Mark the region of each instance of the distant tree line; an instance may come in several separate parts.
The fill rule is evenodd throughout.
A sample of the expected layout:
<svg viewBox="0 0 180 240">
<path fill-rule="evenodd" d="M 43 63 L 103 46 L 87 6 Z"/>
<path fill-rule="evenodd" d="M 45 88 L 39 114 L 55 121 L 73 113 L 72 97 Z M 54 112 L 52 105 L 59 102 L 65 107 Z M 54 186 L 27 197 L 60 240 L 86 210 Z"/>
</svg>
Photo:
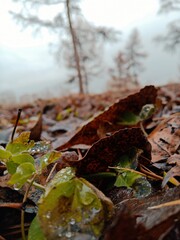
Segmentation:
<svg viewBox="0 0 180 240">
<path fill-rule="evenodd" d="M 16 2 L 21 3 L 21 12 L 10 12 L 16 20 L 20 24 L 25 28 L 31 26 L 37 31 L 40 31 L 43 27 L 54 33 L 58 36 L 57 55 L 63 55 L 66 66 L 69 70 L 68 83 L 78 83 L 79 93 L 87 93 L 89 90 L 89 82 L 102 71 L 102 57 L 103 47 L 106 42 L 114 43 L 115 42 L 120 41 L 120 32 L 110 28 L 100 26 L 100 28 L 87 21 L 83 15 L 80 6 L 81 0 L 13 0 Z M 140 73 L 145 70 L 144 61 L 148 54 L 143 49 L 143 47 L 138 30 L 134 29 L 127 40 L 123 49 L 119 50 L 114 59 L 114 66 L 110 70 L 110 87 L 113 89 L 117 89 L 121 87 L 136 87 L 140 85 Z M 155 39 L 165 44 L 166 49 L 176 49 L 180 44 L 180 19 L 178 19 L 168 25 L 167 33 L 160 35 Z M 180 0 L 160 0 L 160 12 L 180 11 Z M 40 18 L 39 11 L 45 7 L 47 8 L 56 7 L 57 11 L 54 11 L 54 16 L 46 19 Z"/>
</svg>

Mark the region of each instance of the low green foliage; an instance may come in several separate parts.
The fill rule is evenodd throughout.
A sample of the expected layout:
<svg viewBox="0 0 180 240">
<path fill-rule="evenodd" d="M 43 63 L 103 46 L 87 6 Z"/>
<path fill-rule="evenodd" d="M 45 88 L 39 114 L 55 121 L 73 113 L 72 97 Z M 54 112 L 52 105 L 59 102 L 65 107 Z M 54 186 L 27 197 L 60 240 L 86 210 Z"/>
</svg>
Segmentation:
<svg viewBox="0 0 180 240">
<path fill-rule="evenodd" d="M 30 227 L 28 237 L 29 240 L 35 240 L 56 239 L 60 237 L 67 240 L 69 235 L 77 237 L 84 234 L 94 239 L 98 239 L 104 228 L 105 222 L 113 215 L 113 203 L 101 192 L 83 178 L 77 178 L 75 174 L 75 169 L 67 167 L 56 173 L 52 180 L 44 187 L 45 191 L 42 195 L 38 204 L 39 207 L 38 212 Z M 21 188 L 26 183 L 37 185 L 34 181 L 37 175 L 41 174 L 46 167 L 60 158 L 61 153 L 54 150 L 47 152 L 46 150 L 50 149 L 46 142 L 41 142 L 35 143 L 29 140 L 30 134 L 29 132 L 24 132 L 12 142 L 8 143 L 6 148 L 0 148 L 0 160 L 7 166 L 7 170 L 11 175 L 10 179 L 8 183 L 12 185 L 17 189 Z M 22 230 L 22 236 L 25 236 L 24 232 Z M 25 197 L 23 201 L 27 200 Z M 21 227 L 23 228 L 23 221 Z M 28 192 L 24 195 L 27 196 Z M 45 151 L 46 153 L 42 155 Z"/>
<path fill-rule="evenodd" d="M 58 172 L 54 178 L 47 184 L 45 192 L 42 196 L 39 203 L 39 210 L 37 216 L 39 222 L 42 227 L 42 230 L 47 239 L 56 239 L 59 237 L 66 239 L 68 233 L 73 237 L 77 237 L 82 234 L 86 234 L 93 237 L 95 239 L 100 236 L 104 227 L 105 222 L 112 213 L 107 211 L 107 205 L 111 204 L 104 195 L 104 199 L 99 195 L 97 193 L 87 181 L 82 178 L 77 178 L 75 175 L 75 170 L 69 167 L 68 167 Z M 30 236 L 35 229 L 31 228 Z"/>
<path fill-rule="evenodd" d="M 119 123 L 119 124 L 124 125 L 135 125 L 149 118 L 150 117 L 151 117 L 155 110 L 155 105 L 153 104 L 147 104 L 143 106 L 139 114 L 134 114 L 134 113 L 129 111 L 125 111 L 123 115 L 121 115 L 121 119 Z"/>
<path fill-rule="evenodd" d="M 134 192 L 134 195 L 139 197 L 143 197 L 150 194 L 151 192 L 151 186 L 144 176 L 145 175 L 140 172 L 136 171 L 138 164 L 138 158 L 141 154 L 143 150 L 132 147 L 128 152 L 121 156 L 119 161 L 116 166 L 112 168 L 118 173 L 116 180 L 114 184 L 117 187 L 123 187 L 132 188 Z M 142 189 L 144 186 L 144 191 L 141 191 L 141 187 Z M 142 182 L 142 187 L 141 185 Z M 146 189 L 145 187 L 146 184 Z"/>
<path fill-rule="evenodd" d="M 50 148 L 47 148 L 47 143 L 45 142 L 34 143 L 34 141 L 30 141 L 29 139 L 30 135 L 30 132 L 22 132 L 13 142 L 9 142 L 4 150 L 4 148 L 0 148 L 0 159 L 6 166 L 8 171 L 11 175 L 11 177 L 9 181 L 9 184 L 14 184 L 16 188 L 20 188 L 22 187 L 24 183 L 26 183 L 28 179 L 32 178 L 34 174 L 40 174 L 45 167 L 49 164 L 53 162 L 58 159 L 61 155 L 59 152 L 55 151 L 50 151 L 52 152 L 46 154 L 39 158 L 39 167 L 37 167 L 37 163 L 35 166 L 35 162 L 37 162 L 31 154 L 40 153 L 40 150 L 45 149 L 45 150 Z"/>
</svg>

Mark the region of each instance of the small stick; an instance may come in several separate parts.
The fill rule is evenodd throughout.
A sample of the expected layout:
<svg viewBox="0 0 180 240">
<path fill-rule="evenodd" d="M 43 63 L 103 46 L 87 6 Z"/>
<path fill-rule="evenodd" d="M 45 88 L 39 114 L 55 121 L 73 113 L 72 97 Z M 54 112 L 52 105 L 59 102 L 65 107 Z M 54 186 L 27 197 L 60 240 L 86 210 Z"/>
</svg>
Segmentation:
<svg viewBox="0 0 180 240">
<path fill-rule="evenodd" d="M 18 109 L 18 112 L 15 124 L 11 137 L 11 142 L 13 142 L 15 132 L 19 121 L 22 110 L 23 109 Z"/>
</svg>

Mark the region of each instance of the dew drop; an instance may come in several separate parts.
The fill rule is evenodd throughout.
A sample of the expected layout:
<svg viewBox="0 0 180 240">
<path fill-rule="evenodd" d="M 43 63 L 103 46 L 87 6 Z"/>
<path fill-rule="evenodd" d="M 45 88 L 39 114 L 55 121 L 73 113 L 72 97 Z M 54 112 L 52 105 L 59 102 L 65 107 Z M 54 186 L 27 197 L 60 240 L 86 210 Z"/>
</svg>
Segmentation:
<svg viewBox="0 0 180 240">
<path fill-rule="evenodd" d="M 73 233 L 69 231 L 65 233 L 65 235 L 67 238 L 71 238 L 73 235 Z"/>
<path fill-rule="evenodd" d="M 18 187 L 14 187 L 14 190 L 18 191 L 20 188 Z"/>
<path fill-rule="evenodd" d="M 71 225 L 74 225 L 76 223 L 75 219 L 71 219 L 70 222 Z"/>
<path fill-rule="evenodd" d="M 143 178 L 138 178 L 135 182 L 133 186 L 134 191 L 135 193 L 134 192 L 135 197 L 140 198 L 146 197 L 151 193 L 152 187 L 151 189 L 151 184 L 145 179 L 147 178 L 141 177 Z"/>
</svg>

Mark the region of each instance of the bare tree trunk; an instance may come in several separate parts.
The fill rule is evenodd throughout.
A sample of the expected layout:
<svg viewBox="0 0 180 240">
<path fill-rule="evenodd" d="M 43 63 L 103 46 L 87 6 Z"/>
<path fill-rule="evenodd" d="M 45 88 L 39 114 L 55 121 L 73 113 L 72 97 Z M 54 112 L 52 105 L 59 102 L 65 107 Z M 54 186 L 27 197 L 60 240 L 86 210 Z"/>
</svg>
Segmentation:
<svg viewBox="0 0 180 240">
<path fill-rule="evenodd" d="M 76 41 L 76 37 L 72 24 L 70 10 L 69 4 L 70 0 L 66 0 L 66 4 L 67 14 L 69 26 L 70 31 L 72 39 L 74 54 L 76 66 L 77 73 L 78 77 L 79 85 L 79 92 L 83 94 L 84 93 L 82 77 L 80 64 L 80 60 L 77 48 Z"/>
</svg>

